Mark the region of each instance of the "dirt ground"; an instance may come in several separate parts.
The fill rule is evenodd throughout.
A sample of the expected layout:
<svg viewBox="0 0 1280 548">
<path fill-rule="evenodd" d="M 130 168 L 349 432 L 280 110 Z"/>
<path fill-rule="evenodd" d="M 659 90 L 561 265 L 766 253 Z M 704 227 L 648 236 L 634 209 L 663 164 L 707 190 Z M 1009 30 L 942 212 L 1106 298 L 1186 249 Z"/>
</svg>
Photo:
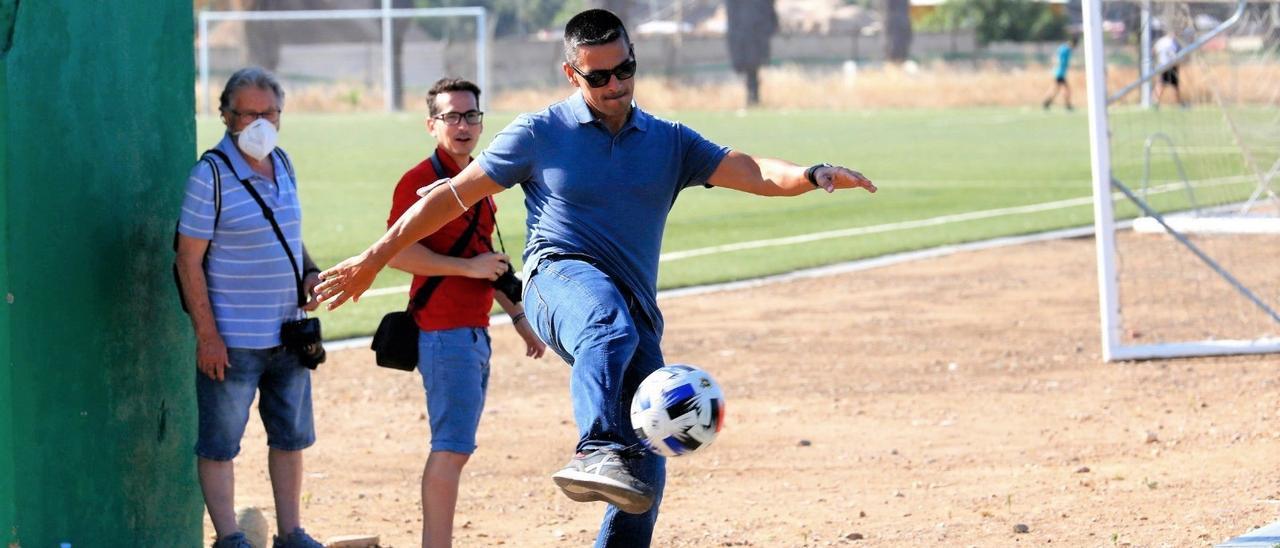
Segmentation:
<svg viewBox="0 0 1280 548">
<path fill-rule="evenodd" d="M 669 362 L 694 363 L 713 372 L 727 392 L 727 426 L 715 444 L 701 453 L 669 461 L 669 482 L 653 546 L 1208 546 L 1278 519 L 1280 424 L 1280 358 L 1240 357 L 1105 364 L 1100 361 L 1093 241 L 1079 238 L 966 253 L 826 278 L 662 300 L 668 326 L 663 348 Z M 380 534 L 383 546 L 416 546 L 421 525 L 418 484 L 427 450 L 428 430 L 419 376 L 376 368 L 366 350 L 335 352 L 313 380 L 319 442 L 308 451 L 303 524 L 319 538 L 359 533 Z M 495 327 L 491 386 L 476 453 L 465 471 L 456 522 L 456 546 L 585 546 L 592 542 L 604 506 L 573 503 L 557 491 L 549 476 L 569 458 L 576 437 L 567 396 L 568 368 L 559 358 L 526 359 L 510 326 Z M 271 507 L 262 426 L 251 424 L 238 465 L 238 504 Z M 1280 270 L 1280 261 L 1266 260 L 1259 267 Z"/>
</svg>

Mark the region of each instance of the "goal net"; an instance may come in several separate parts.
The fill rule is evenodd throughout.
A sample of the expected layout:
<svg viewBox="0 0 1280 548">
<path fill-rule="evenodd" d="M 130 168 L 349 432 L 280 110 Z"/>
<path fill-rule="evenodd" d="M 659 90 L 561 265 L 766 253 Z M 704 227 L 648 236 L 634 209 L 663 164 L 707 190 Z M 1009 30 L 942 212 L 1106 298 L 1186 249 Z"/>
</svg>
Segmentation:
<svg viewBox="0 0 1280 548">
<path fill-rule="evenodd" d="M 1280 3 L 1273 1 L 1181 2 L 1154 0 L 1084 0 L 1084 39 L 1088 85 L 1104 359 L 1114 360 L 1280 351 L 1280 163 Z"/>
<path fill-rule="evenodd" d="M 489 38 L 484 7 L 265 11 L 204 11 L 199 14 L 196 45 L 199 75 L 196 100 L 203 114 L 215 113 L 221 84 L 232 72 L 244 66 L 257 65 L 272 70 L 287 87 L 289 110 L 357 111 L 399 110 L 404 101 L 420 97 L 441 76 L 467 78 L 487 90 L 487 49 Z"/>
</svg>

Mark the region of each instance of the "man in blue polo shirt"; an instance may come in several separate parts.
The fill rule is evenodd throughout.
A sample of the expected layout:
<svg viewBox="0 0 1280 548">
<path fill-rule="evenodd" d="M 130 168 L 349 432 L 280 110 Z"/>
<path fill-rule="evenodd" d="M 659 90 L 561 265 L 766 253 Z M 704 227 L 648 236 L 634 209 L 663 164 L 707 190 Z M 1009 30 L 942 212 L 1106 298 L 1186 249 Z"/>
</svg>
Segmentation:
<svg viewBox="0 0 1280 548">
<path fill-rule="evenodd" d="M 484 197 L 519 184 L 526 194 L 528 238 L 525 254 L 525 307 L 533 326 L 550 347 L 572 365 L 570 392 L 580 437 L 573 459 L 552 478 L 571 500 L 610 502 L 596 544 L 602 546 L 646 546 L 650 543 L 665 480 L 665 459 L 640 448 L 628 417 L 629 402 L 640 381 L 663 364 L 660 343 L 664 323 L 656 303 L 658 257 L 667 216 L 681 189 L 698 185 L 722 187 L 765 196 L 794 196 L 808 191 L 859 188 L 874 192 L 876 187 L 858 172 L 824 163 L 806 168 L 781 160 L 757 158 L 716 145 L 682 124 L 653 117 L 632 102 L 637 62 L 623 23 L 611 12 L 594 8 L 574 16 L 565 26 L 563 74 L 578 92 L 538 113 L 522 115 L 501 132 L 479 158 L 448 183 L 433 188 L 366 251 L 322 273 L 318 293 L 334 307 L 365 292 L 378 272 L 398 251 L 430 233 Z"/>
<path fill-rule="evenodd" d="M 220 111 L 228 132 L 215 148 L 192 168 L 179 220 L 176 266 L 182 293 L 196 336 L 198 439 L 195 447 L 198 474 L 207 509 L 217 535 L 214 548 L 246 548 L 250 543 L 238 529 L 234 507 L 234 458 L 238 453 L 255 393 L 261 392 L 259 409 L 268 437 L 270 471 L 277 519 L 276 547 L 321 547 L 300 526 L 300 501 L 303 471 L 302 450 L 315 443 L 311 401 L 310 370 L 302 365 L 297 354 L 282 347 L 280 326 L 319 306 L 313 292 L 319 272 L 303 247 L 297 187 L 287 156 L 274 146 L 284 100 L 283 90 L 271 74 L 259 68 L 245 68 L 231 75 L 220 97 Z M 265 213 L 245 185 L 253 186 L 272 214 L 291 251 L 287 254 Z M 298 273 L 311 301 L 299 307 Z"/>
</svg>

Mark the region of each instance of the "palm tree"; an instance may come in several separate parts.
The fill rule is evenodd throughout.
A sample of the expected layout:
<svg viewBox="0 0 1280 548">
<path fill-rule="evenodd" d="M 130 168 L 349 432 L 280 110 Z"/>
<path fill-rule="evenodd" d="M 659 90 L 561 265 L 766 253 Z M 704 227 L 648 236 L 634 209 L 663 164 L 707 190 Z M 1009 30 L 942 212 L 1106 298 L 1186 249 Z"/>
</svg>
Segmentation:
<svg viewBox="0 0 1280 548">
<path fill-rule="evenodd" d="M 245 21 L 245 39 L 250 63 L 274 72 L 279 65 L 281 45 L 277 32 L 277 23 L 273 21 Z M 251 0 L 244 2 L 246 11 L 273 11 L 287 8 L 285 0 Z"/>
<path fill-rule="evenodd" d="M 627 28 L 630 28 L 628 8 L 631 0 L 592 0 L 591 7 L 605 9 L 611 11 L 621 20 Z"/>
<path fill-rule="evenodd" d="M 732 64 L 735 71 L 744 75 L 746 87 L 748 107 L 759 104 L 759 68 L 768 63 L 770 56 L 770 40 L 779 27 L 773 0 L 729 0 L 725 3 L 727 19 L 727 41 Z"/>
<path fill-rule="evenodd" d="M 909 0 L 881 0 L 885 23 L 885 56 L 888 61 L 900 63 L 908 60 L 912 36 L 912 29 L 909 14 Z"/>
</svg>

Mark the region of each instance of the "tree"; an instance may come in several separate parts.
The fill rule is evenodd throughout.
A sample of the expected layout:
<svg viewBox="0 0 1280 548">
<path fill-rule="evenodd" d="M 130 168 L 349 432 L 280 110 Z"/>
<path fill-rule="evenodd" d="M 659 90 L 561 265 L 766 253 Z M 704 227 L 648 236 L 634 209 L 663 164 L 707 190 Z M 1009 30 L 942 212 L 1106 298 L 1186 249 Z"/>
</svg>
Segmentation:
<svg viewBox="0 0 1280 548">
<path fill-rule="evenodd" d="M 627 28 L 631 28 L 628 10 L 630 0 L 591 0 L 592 7 L 605 9 L 611 11 L 621 19 Z"/>
<path fill-rule="evenodd" d="M 958 28 L 973 28 L 978 42 L 984 45 L 994 41 L 1036 41 L 1059 40 L 1066 38 L 1068 17 L 1054 13 L 1047 3 L 1029 2 L 1022 0 L 950 0 L 941 5 L 921 22 L 921 27 L 937 30 L 952 30 Z M 1111 12 L 1108 17 L 1130 19 L 1131 28 L 1137 28 L 1137 10 L 1124 6 L 1117 6 L 1125 8 L 1125 13 Z"/>
<path fill-rule="evenodd" d="M 885 56 L 888 61 L 899 63 L 906 61 L 909 56 L 912 37 L 912 26 L 909 14 L 909 0 L 881 0 L 884 17 L 885 39 Z"/>
<path fill-rule="evenodd" d="M 278 35 L 275 21 L 245 21 L 245 37 L 249 63 L 274 72 L 279 65 L 281 44 Z M 244 0 L 244 9 L 251 11 L 269 11 L 287 9 L 288 0 Z"/>
<path fill-rule="evenodd" d="M 391 110 L 398 111 L 403 110 L 404 97 L 403 48 L 406 35 L 411 21 L 406 18 L 393 18 L 392 22 L 391 79 Z M 407 9 L 416 7 L 415 0 L 391 0 L 391 9 Z"/>
<path fill-rule="evenodd" d="M 770 60 L 770 40 L 778 28 L 778 20 L 774 5 L 774 0 L 730 0 L 725 3 L 727 19 L 727 43 L 734 71 L 744 75 L 747 94 L 747 105 L 752 106 L 759 104 L 759 69 Z"/>
</svg>

